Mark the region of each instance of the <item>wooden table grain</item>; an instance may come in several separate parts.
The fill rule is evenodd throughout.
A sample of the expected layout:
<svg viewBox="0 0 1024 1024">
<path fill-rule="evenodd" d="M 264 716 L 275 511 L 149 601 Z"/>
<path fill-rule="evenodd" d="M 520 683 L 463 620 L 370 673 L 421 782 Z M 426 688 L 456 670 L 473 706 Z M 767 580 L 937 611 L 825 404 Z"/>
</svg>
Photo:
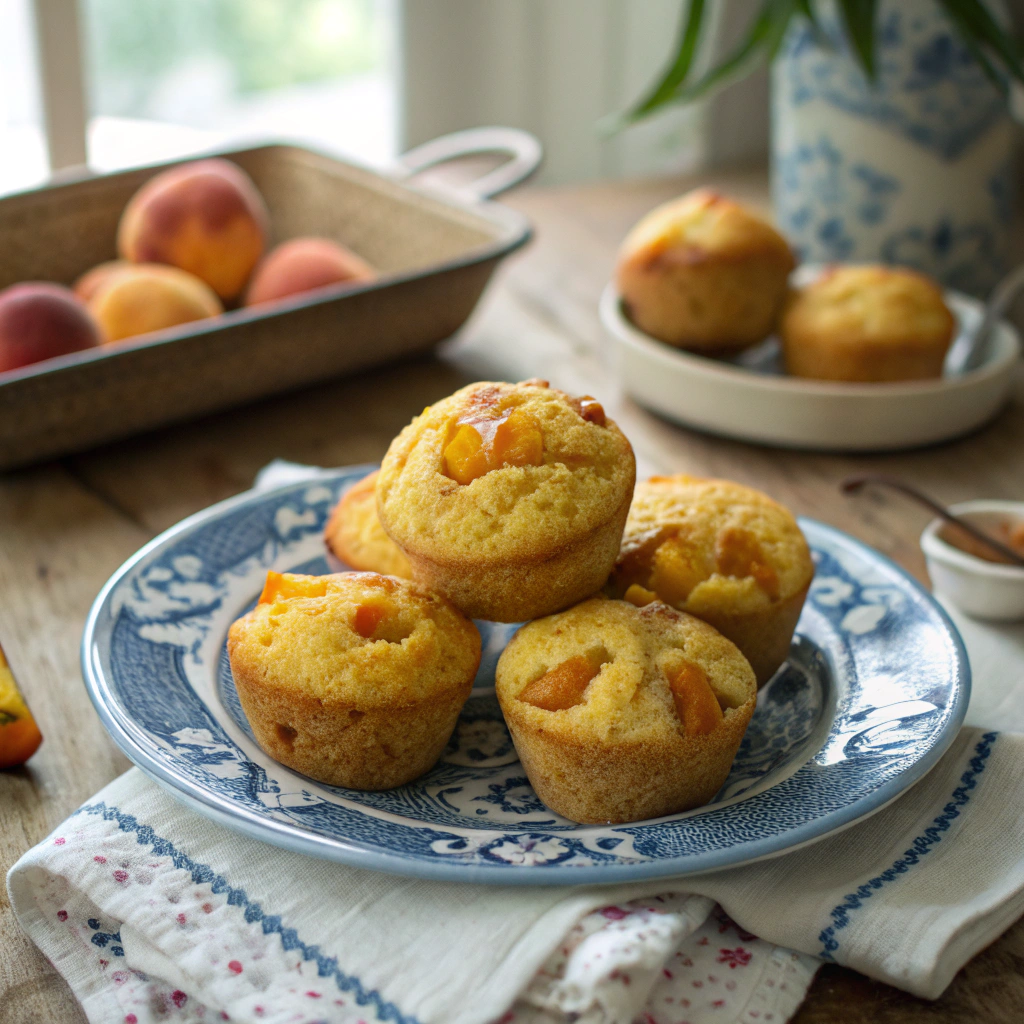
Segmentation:
<svg viewBox="0 0 1024 1024">
<path fill-rule="evenodd" d="M 904 454 L 864 457 L 774 451 L 686 432 L 649 415 L 620 393 L 596 312 L 598 295 L 610 272 L 617 244 L 631 224 L 651 206 L 698 183 L 692 179 L 521 191 L 506 199 L 534 220 L 538 239 L 503 269 L 468 326 L 433 357 L 341 380 L 126 441 L 55 463 L 0 477 L 0 639 L 46 739 L 28 767 L 0 774 L 0 868 L 6 869 L 86 798 L 129 766 L 101 727 L 82 686 L 78 657 L 80 635 L 90 603 L 108 576 L 144 542 L 182 517 L 249 487 L 257 470 L 275 457 L 330 466 L 378 460 L 392 437 L 419 409 L 472 379 L 549 378 L 554 385 L 598 395 L 634 442 L 641 473 L 672 470 L 729 477 L 762 488 L 798 512 L 828 521 L 885 552 L 921 579 L 926 578 L 917 539 L 927 515 L 898 497 L 876 492 L 853 500 L 839 495 L 836 484 L 849 473 L 874 469 L 905 476 L 947 503 L 980 496 L 1024 499 L 1024 402 L 1013 405 L 985 430 L 959 442 Z M 821 969 L 796 1023 L 869 1022 L 876 1024 L 959 1024 L 1024 1020 L 1024 924 L 1020 923 L 965 968 L 939 1002 L 927 1003 L 837 966 Z M 80 1022 L 85 1018 L 60 977 L 19 930 L 5 894 L 0 894 L 0 1024 Z M 713 175 L 713 185 L 762 208 L 767 203 L 764 173 L 757 169 Z"/>
</svg>

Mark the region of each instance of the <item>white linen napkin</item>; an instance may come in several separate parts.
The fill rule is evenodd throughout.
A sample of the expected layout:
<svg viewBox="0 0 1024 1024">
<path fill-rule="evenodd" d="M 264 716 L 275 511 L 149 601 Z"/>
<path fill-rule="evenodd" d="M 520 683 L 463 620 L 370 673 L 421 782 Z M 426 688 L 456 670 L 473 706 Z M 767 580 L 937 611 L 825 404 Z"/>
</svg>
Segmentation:
<svg viewBox="0 0 1024 1024">
<path fill-rule="evenodd" d="M 396 878 L 289 853 L 225 830 L 176 801 L 134 769 L 107 787 L 18 862 L 7 875 L 10 899 L 21 924 L 68 981 L 92 1022 L 263 1021 L 418 1024 L 553 1024 L 574 1020 L 589 1024 L 703 1024 L 780 1024 L 794 1014 L 822 959 L 830 959 L 925 997 L 938 997 L 960 966 L 1024 913 L 1024 737 L 965 728 L 933 772 L 893 804 L 838 836 L 772 860 L 696 877 L 610 888 L 491 887 Z M 995 630 L 956 614 L 976 670 L 969 721 L 987 728 L 995 722 L 1024 731 L 1024 629 Z M 269 485 L 285 482 L 274 470 Z"/>
</svg>

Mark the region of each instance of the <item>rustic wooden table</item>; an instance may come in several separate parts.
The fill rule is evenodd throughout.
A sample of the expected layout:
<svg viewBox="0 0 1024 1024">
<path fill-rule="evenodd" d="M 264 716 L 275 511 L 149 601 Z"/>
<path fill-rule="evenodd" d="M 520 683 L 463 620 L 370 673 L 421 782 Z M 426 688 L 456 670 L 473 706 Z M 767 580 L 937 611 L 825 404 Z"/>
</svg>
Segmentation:
<svg viewBox="0 0 1024 1024">
<path fill-rule="evenodd" d="M 0 870 L 8 867 L 79 804 L 129 766 L 100 726 L 81 682 L 77 649 L 86 613 L 102 583 L 140 545 L 184 516 L 249 487 L 257 470 L 275 457 L 330 466 L 378 460 L 394 434 L 422 407 L 472 379 L 520 379 L 543 375 L 559 386 L 598 395 L 633 441 L 642 473 L 673 470 L 728 477 L 760 487 L 801 513 L 830 522 L 884 551 L 923 580 L 926 576 L 917 538 L 927 516 L 901 499 L 875 493 L 852 501 L 839 495 L 836 483 L 848 473 L 875 468 L 902 475 L 949 503 L 978 496 L 1024 499 L 1024 401 L 1010 408 L 989 428 L 956 444 L 887 457 L 839 457 L 766 450 L 690 433 L 657 420 L 619 394 L 596 313 L 598 293 L 609 275 L 617 244 L 631 224 L 651 206 L 695 184 L 679 181 L 523 190 L 506 199 L 534 220 L 538 238 L 503 270 L 469 325 L 436 356 L 291 394 L 0 478 L 0 638 L 46 739 L 28 767 L 0 774 Z M 796 1022 L 950 1023 L 1024 1020 L 1024 923 L 1020 923 L 964 969 L 941 1000 L 929 1004 L 839 967 L 823 967 Z M 83 1021 L 83 1015 L 62 980 L 18 928 L 4 893 L 0 893 L 0 1024 Z M 763 207 L 767 201 L 763 171 L 717 174 L 713 182 L 738 198 Z"/>
</svg>

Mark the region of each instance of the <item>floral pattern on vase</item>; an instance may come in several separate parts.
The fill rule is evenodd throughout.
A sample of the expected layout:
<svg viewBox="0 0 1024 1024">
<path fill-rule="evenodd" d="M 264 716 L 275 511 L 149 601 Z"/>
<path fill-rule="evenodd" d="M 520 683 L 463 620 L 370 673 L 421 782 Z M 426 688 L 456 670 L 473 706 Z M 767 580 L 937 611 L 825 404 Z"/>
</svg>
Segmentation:
<svg viewBox="0 0 1024 1024">
<path fill-rule="evenodd" d="M 883 261 L 909 265 L 934 276 L 945 285 L 984 295 L 1005 270 L 1012 193 L 1009 161 L 1013 130 L 1003 100 L 954 33 L 934 0 L 881 0 L 877 44 L 878 81 L 872 86 L 848 51 L 835 9 L 826 7 L 820 24 L 835 48 L 823 46 L 806 20 L 795 21 L 773 70 L 773 195 L 777 219 L 802 259 L 814 261 Z"/>
</svg>

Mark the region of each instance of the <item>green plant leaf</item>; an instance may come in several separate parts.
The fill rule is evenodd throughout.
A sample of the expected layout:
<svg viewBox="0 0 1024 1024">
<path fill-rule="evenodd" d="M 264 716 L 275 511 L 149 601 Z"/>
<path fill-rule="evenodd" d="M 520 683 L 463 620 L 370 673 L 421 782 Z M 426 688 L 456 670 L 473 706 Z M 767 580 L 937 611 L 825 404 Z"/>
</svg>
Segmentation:
<svg viewBox="0 0 1024 1024">
<path fill-rule="evenodd" d="M 999 75 L 992 61 L 993 56 L 1008 74 L 1024 83 L 1024 67 L 1021 62 L 1018 43 L 997 22 L 983 3 L 978 0 L 938 0 L 946 15 L 957 29 L 957 33 L 987 75 L 1004 95 L 1009 91 L 1004 77 Z M 992 52 L 986 53 L 986 47 Z"/>
<path fill-rule="evenodd" d="M 812 0 L 796 0 L 796 9 L 810 24 L 817 45 L 825 49 L 834 50 L 835 46 L 833 41 L 823 29 L 818 19 Z"/>
<path fill-rule="evenodd" d="M 875 46 L 875 29 L 877 0 L 838 0 L 847 37 L 853 52 L 869 81 L 873 83 L 876 79 Z"/>
<path fill-rule="evenodd" d="M 641 117 L 667 102 L 675 91 L 687 78 L 692 67 L 697 45 L 703 27 L 705 8 L 705 0 L 689 0 L 686 17 L 676 56 L 668 69 L 652 91 L 633 108 L 627 116 L 631 121 Z"/>
</svg>

